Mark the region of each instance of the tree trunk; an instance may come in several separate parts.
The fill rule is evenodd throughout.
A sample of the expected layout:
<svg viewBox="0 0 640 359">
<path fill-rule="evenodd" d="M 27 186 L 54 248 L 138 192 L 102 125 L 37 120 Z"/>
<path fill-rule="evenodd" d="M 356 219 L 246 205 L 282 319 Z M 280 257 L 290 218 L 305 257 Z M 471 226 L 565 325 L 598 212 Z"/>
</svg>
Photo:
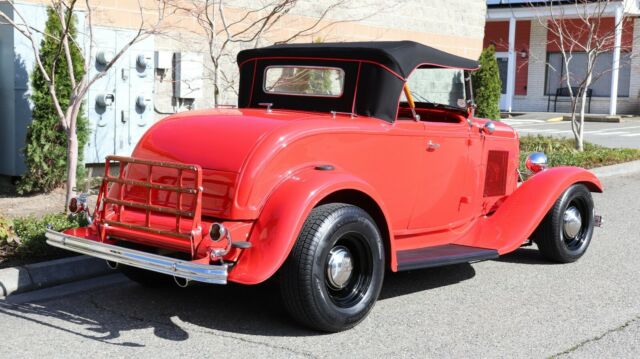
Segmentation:
<svg viewBox="0 0 640 359">
<path fill-rule="evenodd" d="M 576 149 L 581 152 L 584 150 L 584 124 L 586 100 L 587 87 L 582 91 L 581 98 L 581 105 L 579 121 L 580 124 L 577 138 Z"/>
<path fill-rule="evenodd" d="M 219 98 L 220 94 L 219 87 L 218 81 L 219 83 L 219 65 L 214 64 L 213 80 L 214 92 L 214 107 L 217 107 L 219 104 Z"/>
<path fill-rule="evenodd" d="M 573 94 L 571 91 L 572 95 L 572 100 L 571 123 L 572 130 L 575 142 L 574 143 L 576 149 L 580 150 L 581 145 L 580 136 L 582 129 L 581 123 L 579 121 L 576 117 L 577 113 L 577 103 L 578 99 L 577 94 Z"/>
<path fill-rule="evenodd" d="M 580 125 L 578 133 L 577 150 L 581 152 L 584 150 L 584 123 L 586 104 L 587 91 L 589 88 L 592 81 L 592 67 L 588 65 L 588 73 L 585 82 L 584 86 L 581 93 L 581 101 L 580 116 L 579 120 Z M 595 62 L 595 60 L 592 61 Z"/>
<path fill-rule="evenodd" d="M 77 180 L 78 152 L 78 140 L 76 132 L 76 128 L 75 123 L 67 132 L 68 141 L 67 152 L 67 179 L 66 190 L 65 213 L 67 210 L 68 204 L 71 199 L 75 196 L 75 189 Z"/>
</svg>

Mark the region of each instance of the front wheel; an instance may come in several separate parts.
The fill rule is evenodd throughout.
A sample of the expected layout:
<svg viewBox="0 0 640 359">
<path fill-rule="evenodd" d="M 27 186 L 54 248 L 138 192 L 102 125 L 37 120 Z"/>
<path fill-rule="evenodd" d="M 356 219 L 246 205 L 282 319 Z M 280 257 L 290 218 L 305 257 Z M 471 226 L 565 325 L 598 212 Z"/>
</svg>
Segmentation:
<svg viewBox="0 0 640 359">
<path fill-rule="evenodd" d="M 384 263 L 385 257 L 381 235 L 373 219 L 363 210 L 355 206 L 337 203 L 322 205 L 314 209 L 305 222 L 294 247 L 282 268 L 281 275 L 281 290 L 285 307 L 294 319 L 306 326 L 322 331 L 335 332 L 349 329 L 363 320 L 372 308 L 380 292 L 384 275 Z"/>
<path fill-rule="evenodd" d="M 587 187 L 582 184 L 574 184 L 565 191 L 558 199 L 535 231 L 533 238 L 544 257 L 550 260 L 562 263 L 574 262 L 585 253 L 590 243 L 594 227 L 594 206 L 591 194 Z"/>
</svg>

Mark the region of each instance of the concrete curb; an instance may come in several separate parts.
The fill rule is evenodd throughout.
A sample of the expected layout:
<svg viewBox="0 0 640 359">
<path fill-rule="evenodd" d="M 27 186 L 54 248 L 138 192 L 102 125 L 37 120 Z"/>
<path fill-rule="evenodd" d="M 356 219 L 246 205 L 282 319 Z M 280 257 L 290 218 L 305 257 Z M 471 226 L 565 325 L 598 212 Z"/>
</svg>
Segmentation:
<svg viewBox="0 0 640 359">
<path fill-rule="evenodd" d="M 622 122 L 622 117 L 616 115 L 612 116 L 608 115 L 585 115 L 584 121 L 587 122 L 597 122 L 614 123 L 618 123 Z M 571 121 L 571 117 L 569 116 L 563 116 L 563 121 Z"/>
<path fill-rule="evenodd" d="M 89 278 L 108 274 L 112 272 L 103 260 L 96 258 L 85 256 L 74 257 L 2 269 L 0 271 L 0 298 L 17 293 L 21 293 Z"/>
<path fill-rule="evenodd" d="M 604 178 L 616 176 L 620 176 L 640 173 L 640 160 L 636 160 L 638 161 L 634 161 L 596 168 L 591 169 L 590 171 L 600 178 Z"/>
</svg>

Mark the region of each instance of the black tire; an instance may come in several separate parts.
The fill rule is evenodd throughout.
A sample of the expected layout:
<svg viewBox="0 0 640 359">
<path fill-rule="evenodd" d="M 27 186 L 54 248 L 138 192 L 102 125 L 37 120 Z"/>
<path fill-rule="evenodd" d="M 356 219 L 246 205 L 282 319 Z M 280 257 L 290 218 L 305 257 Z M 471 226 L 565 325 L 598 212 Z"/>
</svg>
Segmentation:
<svg viewBox="0 0 640 359">
<path fill-rule="evenodd" d="M 385 256 L 381 235 L 374 221 L 363 209 L 347 204 L 335 203 L 318 206 L 310 214 L 305 223 L 289 256 L 281 269 L 281 292 L 286 309 L 295 320 L 310 328 L 327 332 L 337 332 L 352 328 L 364 319 L 375 304 L 381 289 L 384 276 Z M 329 261 L 338 258 L 352 258 L 349 265 L 345 264 L 346 271 L 337 270 L 331 273 L 343 273 L 343 276 L 329 274 Z"/>
<path fill-rule="evenodd" d="M 170 276 L 155 272 L 134 267 L 122 265 L 119 266 L 120 271 L 129 279 L 140 284 L 145 287 L 153 288 L 170 287 L 175 285 L 174 279 Z"/>
<path fill-rule="evenodd" d="M 561 263 L 569 263 L 578 260 L 586 251 L 592 238 L 594 226 L 594 206 L 591 193 L 584 184 L 574 184 L 561 195 L 549 211 L 532 236 L 543 256 L 549 260 Z M 571 229 L 566 229 L 567 223 L 572 217 L 571 213 L 579 213 L 580 221 L 578 230 L 578 223 L 573 221 L 575 227 Z"/>
</svg>

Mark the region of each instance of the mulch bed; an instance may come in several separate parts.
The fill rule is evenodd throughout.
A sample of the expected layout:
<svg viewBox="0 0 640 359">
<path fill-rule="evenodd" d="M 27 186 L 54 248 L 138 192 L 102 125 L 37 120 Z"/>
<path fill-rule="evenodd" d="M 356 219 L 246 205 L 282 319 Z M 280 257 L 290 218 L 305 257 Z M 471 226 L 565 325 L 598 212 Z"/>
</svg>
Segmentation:
<svg viewBox="0 0 640 359">
<path fill-rule="evenodd" d="M 42 262 L 57 259 L 79 255 L 73 252 L 55 249 L 46 255 L 40 256 L 23 256 L 19 254 L 14 246 L 6 244 L 2 244 L 0 247 L 0 269 Z"/>
</svg>

